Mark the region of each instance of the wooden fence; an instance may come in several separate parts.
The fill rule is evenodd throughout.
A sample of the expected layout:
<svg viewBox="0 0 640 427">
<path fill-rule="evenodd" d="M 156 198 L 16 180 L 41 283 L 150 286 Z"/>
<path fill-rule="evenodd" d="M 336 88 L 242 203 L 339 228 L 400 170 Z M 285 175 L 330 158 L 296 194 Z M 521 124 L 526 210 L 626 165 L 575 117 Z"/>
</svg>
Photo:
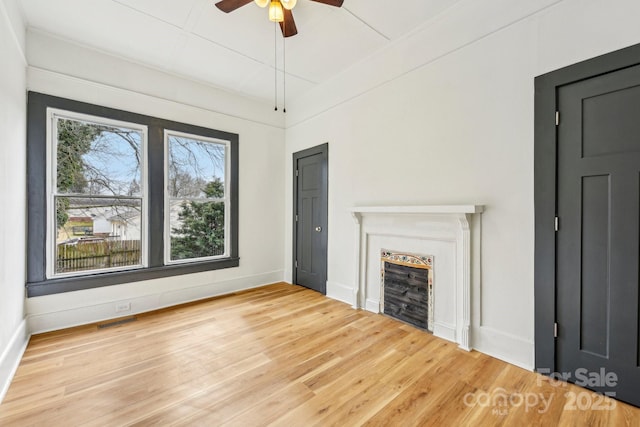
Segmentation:
<svg viewBox="0 0 640 427">
<path fill-rule="evenodd" d="M 141 240 L 105 240 L 97 241 L 79 242 L 75 244 L 57 244 L 57 256 L 56 273 L 64 273 L 91 270 L 137 265 L 141 264 Z"/>
</svg>

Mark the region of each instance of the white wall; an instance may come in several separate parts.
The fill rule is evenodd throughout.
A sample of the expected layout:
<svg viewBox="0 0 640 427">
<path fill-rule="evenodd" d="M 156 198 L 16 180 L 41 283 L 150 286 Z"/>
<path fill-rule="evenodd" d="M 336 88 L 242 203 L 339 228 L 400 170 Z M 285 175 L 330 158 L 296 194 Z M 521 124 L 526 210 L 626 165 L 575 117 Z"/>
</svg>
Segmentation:
<svg viewBox="0 0 640 427">
<path fill-rule="evenodd" d="M 24 319 L 25 241 L 26 149 L 25 141 L 26 97 L 26 62 L 24 56 L 24 25 L 15 3 L 9 0 L 0 2 L 0 57 L 2 61 L 0 76 L 0 134 L 2 138 L 0 144 L 0 193 L 3 207 L 0 211 L 0 402 L 3 397 L 27 342 L 28 336 Z"/>
<path fill-rule="evenodd" d="M 27 32 L 28 75 L 27 80 L 29 90 L 236 133 L 240 135 L 239 231 L 240 267 L 189 275 L 27 299 L 27 310 L 31 329 L 34 333 L 123 315 L 128 313 L 114 313 L 117 302 L 131 302 L 131 313 L 146 311 L 161 307 L 283 280 L 284 251 L 283 208 L 284 165 L 283 161 L 284 141 L 283 118 L 273 114 L 272 108 L 208 86 L 186 80 L 37 32 Z"/>
<path fill-rule="evenodd" d="M 285 260 L 291 259 L 291 153 L 329 141 L 329 251 L 328 294 L 352 304 L 355 272 L 355 224 L 347 211 L 348 207 L 372 205 L 483 204 L 481 248 L 481 281 L 473 284 L 472 340 L 476 349 L 527 368 L 533 368 L 534 310 L 534 199 L 533 195 L 534 103 L 534 76 L 640 42 L 640 3 L 636 0 L 464 0 L 392 47 L 359 64 L 300 99 L 290 102 L 286 133 L 285 232 Z M 286 266 L 286 279 L 291 277 L 290 265 Z"/>
</svg>

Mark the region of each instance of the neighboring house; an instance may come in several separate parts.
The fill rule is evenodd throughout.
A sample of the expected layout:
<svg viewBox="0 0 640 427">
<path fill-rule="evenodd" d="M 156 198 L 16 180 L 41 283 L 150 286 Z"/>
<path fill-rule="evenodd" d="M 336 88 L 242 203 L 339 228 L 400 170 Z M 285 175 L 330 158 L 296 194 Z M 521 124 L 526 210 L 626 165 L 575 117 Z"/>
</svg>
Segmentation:
<svg viewBox="0 0 640 427">
<path fill-rule="evenodd" d="M 107 238 L 111 240 L 141 240 L 140 210 L 130 207 L 117 207 L 104 205 L 106 206 L 87 208 L 72 207 L 68 211 L 69 219 L 65 225 L 58 231 L 57 242 L 58 243 L 89 236 Z M 173 229 L 181 226 L 179 215 L 183 201 L 175 200 L 170 203 L 170 220 Z"/>
<path fill-rule="evenodd" d="M 118 212 L 114 215 L 99 219 L 101 225 L 109 233 L 110 237 L 119 240 L 141 240 L 141 235 L 140 212 L 133 210 L 123 212 Z"/>
<path fill-rule="evenodd" d="M 59 230 L 57 241 L 59 243 L 75 238 L 91 236 L 95 237 L 108 238 L 112 240 L 141 240 L 140 210 L 132 205 L 127 206 L 120 202 L 117 206 L 112 200 L 106 199 L 100 203 L 92 203 L 91 207 L 84 206 L 81 200 L 72 199 L 70 207 L 67 211 L 69 218 L 66 224 Z"/>
</svg>

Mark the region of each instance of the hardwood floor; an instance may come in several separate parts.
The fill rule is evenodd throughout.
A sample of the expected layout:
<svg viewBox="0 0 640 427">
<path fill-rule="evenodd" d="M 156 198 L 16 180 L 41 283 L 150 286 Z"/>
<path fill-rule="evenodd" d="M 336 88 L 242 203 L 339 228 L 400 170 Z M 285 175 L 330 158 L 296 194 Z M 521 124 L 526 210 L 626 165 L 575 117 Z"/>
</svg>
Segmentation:
<svg viewBox="0 0 640 427">
<path fill-rule="evenodd" d="M 297 286 L 278 284 L 218 298 L 136 316 L 136 321 L 106 328 L 93 325 L 33 336 L 0 411 L 0 425 L 89 426 L 134 425 L 324 426 L 501 425 L 585 425 L 640 426 L 640 409 L 598 396 L 573 385 L 553 384 L 543 377 L 479 353 L 460 350 L 456 345 L 386 317 L 358 310 Z"/>
</svg>

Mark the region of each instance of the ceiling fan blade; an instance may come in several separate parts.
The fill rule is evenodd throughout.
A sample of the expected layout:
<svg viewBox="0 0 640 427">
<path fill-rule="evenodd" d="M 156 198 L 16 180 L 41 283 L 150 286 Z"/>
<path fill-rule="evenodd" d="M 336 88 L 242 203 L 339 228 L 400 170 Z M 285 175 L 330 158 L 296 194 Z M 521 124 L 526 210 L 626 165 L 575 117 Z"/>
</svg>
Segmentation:
<svg viewBox="0 0 640 427">
<path fill-rule="evenodd" d="M 283 8 L 284 16 L 284 21 L 280 23 L 281 30 L 284 37 L 290 37 L 295 35 L 298 33 L 296 25 L 293 16 L 292 11 Z"/>
<path fill-rule="evenodd" d="M 252 2 L 254 0 L 221 0 L 215 4 L 222 12 L 228 13 L 233 11 L 243 6 Z"/>
<path fill-rule="evenodd" d="M 343 5 L 343 1 L 345 0 L 311 0 L 313 1 L 324 4 L 337 7 L 341 7 Z"/>
</svg>

